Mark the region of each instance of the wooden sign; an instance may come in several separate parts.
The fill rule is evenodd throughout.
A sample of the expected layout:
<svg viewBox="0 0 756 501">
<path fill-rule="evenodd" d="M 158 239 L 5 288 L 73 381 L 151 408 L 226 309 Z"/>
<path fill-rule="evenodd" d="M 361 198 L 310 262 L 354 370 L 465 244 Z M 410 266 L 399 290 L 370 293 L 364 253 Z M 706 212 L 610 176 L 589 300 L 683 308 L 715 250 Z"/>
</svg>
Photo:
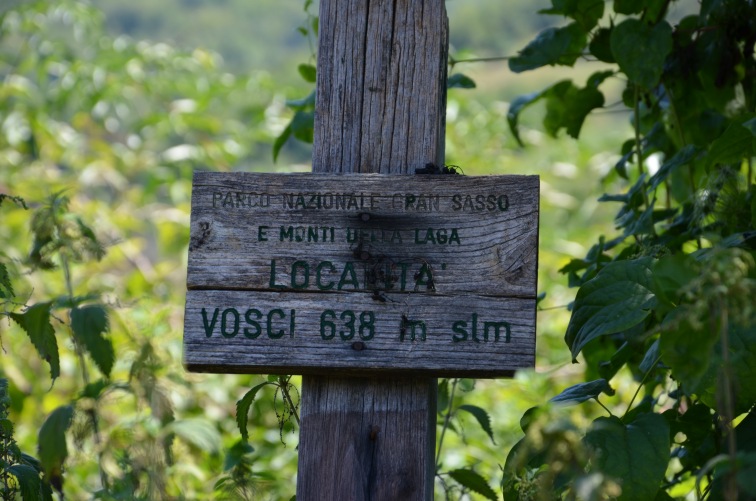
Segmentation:
<svg viewBox="0 0 756 501">
<path fill-rule="evenodd" d="M 189 370 L 211 372 L 320 374 L 385 372 L 441 376 L 509 377 L 515 370 L 535 365 L 535 318 L 539 196 L 537 176 L 357 175 L 219 173 L 196 172 L 194 176 L 185 319 L 185 364 Z"/>
</svg>

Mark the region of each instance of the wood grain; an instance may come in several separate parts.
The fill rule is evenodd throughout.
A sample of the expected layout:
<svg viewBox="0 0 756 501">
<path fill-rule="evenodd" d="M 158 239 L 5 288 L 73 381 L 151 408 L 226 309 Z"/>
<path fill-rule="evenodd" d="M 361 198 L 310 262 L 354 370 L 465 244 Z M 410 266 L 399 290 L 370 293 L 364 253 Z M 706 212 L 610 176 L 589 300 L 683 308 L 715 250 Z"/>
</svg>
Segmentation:
<svg viewBox="0 0 756 501">
<path fill-rule="evenodd" d="M 535 353 L 535 299 L 507 299 L 462 295 L 385 294 L 379 301 L 366 294 L 347 294 L 326 302 L 321 294 L 197 290 L 188 292 L 185 319 L 185 363 L 190 370 L 245 373 L 256 372 L 295 374 L 349 374 L 493 377 L 511 376 L 515 370 L 533 366 Z"/>
<path fill-rule="evenodd" d="M 443 0 L 321 0 L 316 109 L 313 155 L 313 172 L 409 174 L 429 163 L 444 165 L 444 149 L 448 23 Z M 429 500 L 433 499 L 436 399 L 436 379 L 428 377 L 383 380 L 304 376 L 303 382 L 297 499 L 301 501 L 338 500 Z M 370 438 L 375 427 L 377 441 Z"/>
<path fill-rule="evenodd" d="M 300 432 L 300 470 L 297 482 L 297 499 L 316 500 L 432 500 L 434 472 L 434 435 L 428 430 L 435 430 L 436 400 L 436 384 L 427 384 L 428 379 L 393 378 L 389 379 L 374 379 L 331 377 L 308 377 L 303 382 L 302 424 Z"/>
<path fill-rule="evenodd" d="M 333 0 L 321 2 L 313 165 L 313 172 L 350 172 L 409 173 L 429 162 L 444 165 L 446 78 L 448 43 L 448 25 L 444 3 L 438 0 Z"/>
<path fill-rule="evenodd" d="M 468 292 L 500 296 L 535 297 L 538 231 L 538 178 L 534 176 L 494 176 L 473 178 L 455 175 L 418 175 L 410 176 L 297 174 L 293 175 L 196 172 L 193 185 L 188 280 L 189 289 L 297 290 L 361 291 L 390 290 L 451 293 Z M 359 277 L 359 285 L 338 283 L 349 262 Z M 421 271 L 432 273 L 433 287 L 427 287 L 425 276 L 418 287 L 411 276 Z M 300 276 L 292 280 L 292 264 L 304 262 L 298 269 Z M 320 267 L 319 282 L 314 279 L 317 266 L 323 262 L 331 263 Z M 305 267 L 312 277 L 306 281 Z"/>
</svg>

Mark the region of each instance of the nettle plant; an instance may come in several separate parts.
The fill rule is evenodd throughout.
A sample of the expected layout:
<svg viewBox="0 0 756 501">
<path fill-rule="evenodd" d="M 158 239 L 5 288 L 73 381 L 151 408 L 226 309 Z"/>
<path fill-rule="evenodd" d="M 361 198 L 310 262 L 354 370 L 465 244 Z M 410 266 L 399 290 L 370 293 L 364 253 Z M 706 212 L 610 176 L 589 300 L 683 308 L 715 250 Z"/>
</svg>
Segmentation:
<svg viewBox="0 0 756 501">
<path fill-rule="evenodd" d="M 100 259 L 105 251 L 90 228 L 76 215 L 69 211 L 69 199 L 62 192 L 52 196 L 33 212 L 30 222 L 32 237 L 32 246 L 26 264 L 32 270 L 60 269 L 63 275 L 66 291 L 63 295 L 28 305 L 27 298 L 17 297 L 7 264 L 0 262 L 0 315 L 6 316 L 23 330 L 39 355 L 47 363 L 53 383 L 61 375 L 60 352 L 54 323 L 64 324 L 63 331 L 67 331 L 76 356 L 85 388 L 77 401 L 59 407 L 49 414 L 38 433 L 38 460 L 21 453 L 13 440 L 13 426 L 7 415 L 10 399 L 7 390 L 7 380 L 3 380 L 2 396 L 8 400 L 2 414 L 3 442 L 2 480 L 0 488 L 7 499 L 15 499 L 15 494 L 20 493 L 24 499 L 51 499 L 51 487 L 62 493 L 63 485 L 63 466 L 68 454 L 65 434 L 72 425 L 75 409 L 81 413 L 97 444 L 101 442 L 96 401 L 107 386 L 107 378 L 94 382 L 84 357 L 88 356 L 105 378 L 109 377 L 115 358 L 113 346 L 108 336 L 109 324 L 107 309 L 93 293 L 81 296 L 74 295 L 71 274 L 73 264 Z M 27 209 L 25 201 L 18 197 L 4 195 L 0 200 L 9 199 L 18 206 Z M 101 471 L 103 482 L 107 486 L 106 474 Z"/>
<path fill-rule="evenodd" d="M 574 259 L 561 270 L 578 290 L 565 338 L 573 359 L 585 365 L 585 381 L 552 398 L 549 404 L 529 410 L 520 421 L 525 436 L 508 455 L 502 483 L 505 499 L 668 499 L 693 493 L 701 499 L 756 499 L 756 299 L 756 186 L 752 167 L 756 150 L 756 4 L 746 0 L 707 0 L 682 7 L 699 10 L 672 22 L 669 0 L 552 0 L 552 7 L 542 13 L 566 17 L 566 26 L 547 29 L 508 62 L 512 71 L 520 72 L 550 65 L 572 66 L 581 59 L 603 63 L 582 88 L 568 79 L 512 102 L 507 120 L 519 141 L 518 118 L 530 104 L 545 102 L 544 128 L 554 136 L 562 130 L 578 139 L 583 122 L 592 111 L 606 107 L 601 85 L 613 78 L 625 82 L 621 106 L 628 109 L 634 133 L 623 145 L 614 171 L 630 186 L 624 193 L 603 195 L 599 201 L 619 205 L 615 235 L 599 237 L 584 259 Z M 609 415 L 595 419 L 585 431 L 566 418 L 554 419 L 555 406 L 597 401 Z M 614 380 L 630 374 L 635 382 L 629 395 L 615 389 Z"/>
</svg>

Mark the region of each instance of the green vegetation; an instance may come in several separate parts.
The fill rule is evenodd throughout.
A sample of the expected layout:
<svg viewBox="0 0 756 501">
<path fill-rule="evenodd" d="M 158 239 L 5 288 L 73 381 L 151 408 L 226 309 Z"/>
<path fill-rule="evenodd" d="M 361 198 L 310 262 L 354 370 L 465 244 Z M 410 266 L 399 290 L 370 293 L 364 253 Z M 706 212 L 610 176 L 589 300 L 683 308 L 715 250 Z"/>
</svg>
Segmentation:
<svg viewBox="0 0 756 501">
<path fill-rule="evenodd" d="M 553 0 L 547 15 L 535 16 L 535 7 L 522 1 L 482 16 L 486 2 L 449 2 L 458 88 L 449 92 L 447 162 L 460 165 L 466 175 L 522 173 L 542 175 L 539 329 L 537 371 L 523 371 L 510 381 L 454 379 L 439 381 L 438 496 L 453 499 L 585 499 L 754 498 L 754 326 L 756 192 L 752 162 L 756 155 L 755 12 L 747 0 L 711 0 L 702 2 Z M 194 169 L 292 170 L 310 154 L 301 141 L 278 141 L 276 168 L 270 158 L 277 137 L 306 139 L 312 103 L 305 100 L 287 109 L 284 99 L 308 95 L 312 58 L 306 35 L 315 20 L 285 2 L 208 1 L 100 3 L 107 15 L 77 0 L 16 2 L 0 7 L 0 436 L 0 499 L 50 499 L 56 490 L 73 499 L 288 499 L 295 493 L 298 378 L 187 374 L 180 365 L 191 174 Z M 174 48 L 201 45 L 194 36 L 214 25 L 219 34 L 213 48 L 223 52 L 226 65 L 213 50 Z M 526 47 L 507 63 L 515 75 L 502 62 L 472 63 L 469 58 L 513 55 L 513 44 Z M 544 69 L 552 65 L 576 66 L 573 81 Z M 263 37 L 266 43 L 251 43 L 246 35 Z M 532 43 L 524 37 L 542 29 Z M 146 32 L 152 22 L 162 30 Z"/>
<path fill-rule="evenodd" d="M 593 110 L 604 106 L 604 95 L 598 90 L 607 78 L 623 79 L 622 106 L 632 111 L 633 134 L 623 144 L 613 171 L 629 185 L 618 194 L 604 194 L 599 201 L 620 205 L 611 237 L 599 236 L 585 258 L 574 259 L 561 269 L 577 292 L 564 339 L 575 363 L 580 355 L 585 368 L 584 380 L 524 414 L 521 424 L 525 436 L 508 454 L 502 486 L 506 499 L 587 498 L 668 499 L 691 494 L 708 499 L 754 499 L 756 492 L 750 476 L 756 469 L 756 443 L 753 439 L 756 395 L 751 387 L 756 365 L 756 259 L 756 188 L 752 163 L 756 152 L 756 10 L 750 1 L 702 2 L 700 10 L 670 25 L 668 1 L 614 2 L 609 24 L 605 22 L 605 3 L 593 0 L 555 1 L 547 13 L 567 17 L 568 25 L 543 31 L 508 63 L 516 73 L 555 64 L 572 66 L 579 56 L 607 63 L 610 69 L 591 74 L 584 88 L 566 80 L 512 102 L 507 117 L 515 135 L 520 114 L 534 102 L 545 101 L 544 129 L 555 135 L 564 128 L 571 137 L 583 136 L 582 122 Z M 607 414 L 583 427 L 564 417 L 563 407 L 590 401 L 600 405 Z"/>
</svg>

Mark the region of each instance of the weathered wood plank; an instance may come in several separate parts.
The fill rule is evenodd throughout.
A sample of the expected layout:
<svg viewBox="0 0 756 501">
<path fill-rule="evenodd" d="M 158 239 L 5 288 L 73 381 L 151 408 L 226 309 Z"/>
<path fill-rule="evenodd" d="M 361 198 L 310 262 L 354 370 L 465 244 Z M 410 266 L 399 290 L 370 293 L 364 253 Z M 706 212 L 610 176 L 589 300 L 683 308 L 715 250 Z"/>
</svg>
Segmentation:
<svg viewBox="0 0 756 501">
<path fill-rule="evenodd" d="M 185 316 L 185 365 L 193 371 L 291 373 L 295 374 L 372 373 L 437 376 L 499 377 L 512 375 L 515 370 L 533 366 L 535 354 L 535 299 L 506 299 L 469 295 L 445 295 L 385 294 L 379 301 L 367 294 L 346 294 L 337 298 L 323 294 L 196 290 L 188 292 Z"/>
<path fill-rule="evenodd" d="M 371 172 L 407 174 L 429 163 L 444 165 L 445 112 L 448 24 L 443 0 L 321 0 L 317 95 L 313 157 L 313 172 Z M 436 400 L 436 380 L 430 377 L 378 379 L 305 376 L 303 382 L 297 499 L 303 501 L 327 499 L 382 500 L 432 500 L 433 494 Z"/>
<path fill-rule="evenodd" d="M 313 172 L 371 172 L 407 174 L 427 163 L 444 164 L 446 64 L 448 40 L 448 26 L 444 2 L 436 0 L 321 0 Z M 436 379 L 421 376 L 410 380 L 342 379 L 319 376 L 304 376 L 303 384 L 297 500 L 304 501 L 327 499 L 382 500 L 429 500 L 433 498 L 433 463 L 435 443 Z M 343 58 L 344 42 L 351 39 L 364 40 L 364 52 Z M 411 44 L 415 39 L 428 40 L 429 52 L 419 53 Z M 424 92 L 430 93 L 431 107 L 418 106 Z M 344 90 L 357 81 L 354 95 L 345 99 Z M 409 129 L 416 126 L 421 139 L 409 138 Z M 359 15 L 338 18 L 340 12 L 354 12 Z M 361 17 L 363 5 L 370 16 Z"/>
<path fill-rule="evenodd" d="M 430 162 L 444 164 L 444 148 L 448 25 L 444 3 L 438 0 L 421 1 L 403 0 L 334 0 L 321 2 L 315 128 L 313 151 L 313 172 L 360 172 L 407 173 Z"/>
<path fill-rule="evenodd" d="M 536 297 L 538 221 L 538 178 L 534 176 L 494 176 L 473 178 L 453 175 L 391 176 L 288 175 L 196 172 L 194 178 L 188 272 L 188 288 L 263 290 L 354 291 L 411 291 L 419 293 L 444 293 L 473 292 L 487 295 Z"/>
<path fill-rule="evenodd" d="M 395 378 L 389 379 L 371 379 L 310 376 L 303 380 L 302 393 L 308 397 L 303 399 L 301 414 L 308 417 L 302 420 L 300 435 L 300 474 L 297 481 L 298 499 L 327 500 L 413 500 L 432 499 L 432 488 L 434 476 L 434 439 L 419 440 L 418 431 L 435 430 L 436 384 L 422 384 L 423 380 Z M 303 474 L 302 466 L 310 466 L 306 471 L 313 474 Z"/>
</svg>

